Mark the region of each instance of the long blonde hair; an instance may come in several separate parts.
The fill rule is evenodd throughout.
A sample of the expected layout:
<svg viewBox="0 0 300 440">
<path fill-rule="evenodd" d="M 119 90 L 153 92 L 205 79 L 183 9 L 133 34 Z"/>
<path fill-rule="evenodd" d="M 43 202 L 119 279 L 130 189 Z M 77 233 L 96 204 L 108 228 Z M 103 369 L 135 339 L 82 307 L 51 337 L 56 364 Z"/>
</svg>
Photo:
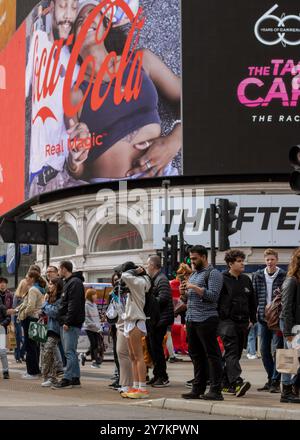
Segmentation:
<svg viewBox="0 0 300 440">
<path fill-rule="evenodd" d="M 26 279 L 22 279 L 19 284 L 16 290 L 15 295 L 15 296 L 19 298 L 23 298 L 27 293 L 29 289 L 29 287 Z"/>
<path fill-rule="evenodd" d="M 288 270 L 287 276 L 290 277 L 295 277 L 299 283 L 300 281 L 300 247 L 299 247 L 293 252 L 291 260 L 289 265 Z"/>
</svg>

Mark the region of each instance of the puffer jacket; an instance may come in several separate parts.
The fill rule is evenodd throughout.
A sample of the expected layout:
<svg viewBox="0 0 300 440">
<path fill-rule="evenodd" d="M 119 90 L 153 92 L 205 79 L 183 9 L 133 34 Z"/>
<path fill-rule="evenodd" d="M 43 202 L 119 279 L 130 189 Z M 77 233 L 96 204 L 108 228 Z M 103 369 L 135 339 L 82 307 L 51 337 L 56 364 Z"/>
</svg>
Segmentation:
<svg viewBox="0 0 300 440">
<path fill-rule="evenodd" d="M 63 289 L 63 293 L 61 297 L 61 301 L 58 312 L 58 316 L 57 318 L 61 326 L 65 325 L 81 328 L 82 325 L 85 319 L 85 296 L 83 282 L 83 278 L 80 273 L 73 273 L 69 278 L 65 280 Z"/>
<path fill-rule="evenodd" d="M 291 336 L 293 326 L 300 325 L 300 284 L 295 277 L 287 277 L 283 284 L 282 289 L 282 309 L 280 317 L 283 322 L 283 332 L 284 336 Z"/>
<path fill-rule="evenodd" d="M 159 303 L 160 309 L 160 319 L 157 325 L 157 327 L 164 325 L 168 326 L 169 325 L 173 324 L 174 320 L 174 308 L 171 290 L 170 284 L 168 279 L 164 273 L 160 271 L 152 278 L 152 292 L 155 297 Z"/>
<path fill-rule="evenodd" d="M 61 299 L 60 297 L 58 300 L 51 304 L 47 301 L 45 301 L 42 307 L 42 312 L 46 315 L 48 316 L 47 329 L 55 333 L 59 336 L 60 334 L 60 327 L 59 323 L 57 319 L 59 307 L 60 307 Z"/>
<path fill-rule="evenodd" d="M 254 290 L 256 295 L 256 300 L 258 308 L 258 322 L 265 322 L 265 308 L 267 304 L 267 287 L 264 272 L 264 268 L 254 273 L 252 281 Z M 276 289 L 281 287 L 286 276 L 286 272 L 280 268 L 276 278 L 274 280 L 272 288 L 273 293 L 272 296 L 272 301 L 274 298 L 274 292 Z"/>
</svg>

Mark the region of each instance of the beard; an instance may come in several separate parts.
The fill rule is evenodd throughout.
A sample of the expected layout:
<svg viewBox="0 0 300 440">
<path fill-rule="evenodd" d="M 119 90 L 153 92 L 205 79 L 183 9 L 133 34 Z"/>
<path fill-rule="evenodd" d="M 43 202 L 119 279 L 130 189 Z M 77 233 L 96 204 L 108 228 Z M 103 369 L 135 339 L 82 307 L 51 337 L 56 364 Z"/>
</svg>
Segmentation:
<svg viewBox="0 0 300 440">
<path fill-rule="evenodd" d="M 72 33 L 73 29 L 73 23 L 72 23 L 69 21 L 62 21 L 58 23 L 57 22 L 53 20 L 52 29 L 54 40 L 58 40 L 62 39 L 60 38 L 67 39 L 67 35 L 66 37 L 61 37 L 59 33 L 59 26 L 66 24 L 69 24 L 70 26 L 70 30 L 68 36 Z"/>
<path fill-rule="evenodd" d="M 204 267 L 204 265 L 202 261 L 198 261 L 194 266 L 197 271 L 199 271 L 203 269 Z"/>
</svg>

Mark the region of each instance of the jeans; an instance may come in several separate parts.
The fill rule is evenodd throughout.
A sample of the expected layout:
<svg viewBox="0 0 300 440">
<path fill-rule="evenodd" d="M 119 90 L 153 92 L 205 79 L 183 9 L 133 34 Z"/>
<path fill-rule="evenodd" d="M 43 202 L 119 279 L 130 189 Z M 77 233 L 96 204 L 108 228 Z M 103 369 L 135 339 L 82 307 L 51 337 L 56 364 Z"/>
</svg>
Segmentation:
<svg viewBox="0 0 300 440">
<path fill-rule="evenodd" d="M 80 329 L 76 327 L 70 326 L 67 332 L 62 327 L 60 328 L 61 338 L 67 363 L 66 368 L 64 374 L 64 378 L 70 381 L 74 378 L 80 378 L 80 370 L 77 352 L 78 339 L 80 333 Z"/>
<path fill-rule="evenodd" d="M 24 358 L 25 356 L 25 348 L 24 339 L 22 333 L 22 326 L 20 322 L 17 322 L 16 319 L 14 323 L 15 331 L 16 343 L 16 347 L 14 351 L 14 355 L 16 360 L 20 360 Z"/>
<path fill-rule="evenodd" d="M 258 323 L 255 323 L 250 329 L 248 334 L 247 353 L 251 355 L 256 355 L 256 351 L 257 351 L 256 347 L 258 332 Z"/>
<path fill-rule="evenodd" d="M 151 356 L 153 361 L 154 366 L 153 371 L 153 375 L 156 379 L 160 378 L 165 381 L 168 379 L 166 363 L 163 346 L 163 341 L 167 331 L 167 325 L 163 325 L 153 329 L 149 335 L 150 347 Z"/>
<path fill-rule="evenodd" d="M 222 388 L 222 368 L 221 353 L 219 345 L 217 341 L 217 330 L 219 322 L 219 318 L 212 317 L 203 322 L 187 322 L 186 326 L 187 328 L 188 346 L 189 354 L 193 362 L 194 370 L 193 392 L 200 394 L 204 394 L 206 387 L 208 378 L 210 379 L 211 387 L 211 391 L 220 392 Z"/>
<path fill-rule="evenodd" d="M 22 324 L 24 332 L 24 339 L 26 354 L 26 363 L 27 373 L 30 375 L 36 375 L 40 374 L 39 361 L 40 350 L 39 349 L 39 344 L 35 341 L 29 338 L 28 334 L 30 322 L 37 322 L 39 319 L 27 317 L 26 319 L 22 321 Z"/>
<path fill-rule="evenodd" d="M 276 356 L 273 357 L 272 350 L 276 353 L 276 349 L 283 348 L 283 337 L 277 335 L 277 332 L 268 329 L 267 324 L 263 322 L 264 323 L 260 323 L 261 335 L 261 353 L 263 364 L 268 376 L 268 381 L 273 381 L 280 382 L 280 373 L 276 369 Z"/>
</svg>

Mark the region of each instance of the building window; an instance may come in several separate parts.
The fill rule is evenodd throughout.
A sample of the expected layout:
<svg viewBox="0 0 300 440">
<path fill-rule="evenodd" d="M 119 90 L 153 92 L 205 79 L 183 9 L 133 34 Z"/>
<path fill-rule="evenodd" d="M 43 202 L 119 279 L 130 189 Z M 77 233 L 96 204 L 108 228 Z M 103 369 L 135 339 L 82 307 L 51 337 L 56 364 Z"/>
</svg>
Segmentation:
<svg viewBox="0 0 300 440">
<path fill-rule="evenodd" d="M 131 224 L 122 225 L 118 224 L 114 225 L 106 224 L 98 233 L 95 239 L 93 248 L 93 252 L 116 251 L 120 251 L 132 249 L 142 249 L 143 243 L 141 236 L 137 229 Z"/>
<path fill-rule="evenodd" d="M 59 230 L 59 246 L 51 246 L 51 257 L 58 257 L 72 255 L 76 254 L 76 249 L 79 244 L 76 232 L 74 230 L 70 225 L 64 224 Z"/>
</svg>

